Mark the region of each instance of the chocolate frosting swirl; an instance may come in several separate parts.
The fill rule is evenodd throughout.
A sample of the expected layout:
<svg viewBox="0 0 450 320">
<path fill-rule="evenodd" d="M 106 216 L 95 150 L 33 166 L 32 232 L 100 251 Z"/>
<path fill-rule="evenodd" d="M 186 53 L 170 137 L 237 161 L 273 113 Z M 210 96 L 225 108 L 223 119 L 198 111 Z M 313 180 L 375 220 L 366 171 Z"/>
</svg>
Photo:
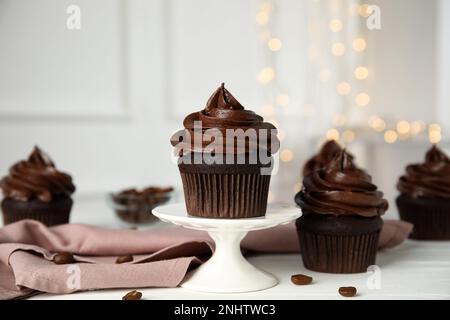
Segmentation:
<svg viewBox="0 0 450 320">
<path fill-rule="evenodd" d="M 400 177 L 397 186 L 398 189 L 401 193 L 415 198 L 420 197 L 450 198 L 450 158 L 434 144 L 427 152 L 425 158 L 425 162 L 420 164 L 411 164 L 406 167 L 406 174 Z"/>
<path fill-rule="evenodd" d="M 323 144 L 323 145 L 319 152 L 308 160 L 304 166 L 303 171 L 303 176 L 305 177 L 310 174 L 315 170 L 323 168 L 327 164 L 332 161 L 336 154 L 343 150 L 339 144 L 334 140 L 330 140 Z M 347 153 L 349 157 L 353 160 L 354 157 L 351 154 Z"/>
<path fill-rule="evenodd" d="M 364 171 L 356 167 L 351 156 L 345 150 L 341 150 L 324 168 L 316 170 L 304 178 L 302 190 L 296 196 L 296 201 L 304 211 L 304 214 L 315 214 L 375 217 L 384 214 L 388 207 L 387 201 L 383 199 L 383 195 L 372 182 L 371 176 Z"/>
<path fill-rule="evenodd" d="M 185 141 L 187 136 L 191 136 L 191 140 L 182 145 L 182 147 L 191 151 L 202 152 L 208 152 L 204 149 L 213 141 L 223 144 L 224 153 L 247 153 L 260 148 L 264 148 L 270 153 L 274 153 L 278 151 L 279 145 L 276 128 L 270 123 L 264 122 L 264 119 L 253 111 L 247 110 L 241 105 L 225 87 L 223 82 L 220 87 L 216 90 L 208 100 L 204 109 L 198 112 L 191 113 L 184 119 L 183 124 L 185 129 L 179 131 L 171 137 L 171 145 L 180 147 L 180 140 Z M 256 133 L 256 142 L 245 139 L 245 149 L 239 148 L 236 140 L 226 141 L 226 129 L 242 129 L 244 132 L 249 129 L 254 129 Z M 197 137 L 202 143 L 200 148 L 194 146 L 194 138 L 196 134 L 194 130 L 194 125 L 196 121 L 201 121 L 202 127 L 201 137 Z M 216 129 L 220 131 L 223 136 L 223 140 L 215 141 L 216 137 L 208 136 L 206 131 L 210 129 Z M 267 141 L 261 144 L 259 132 L 264 129 L 267 133 Z"/>
<path fill-rule="evenodd" d="M 75 190 L 75 186 L 73 185 L 71 176 L 56 169 L 54 164 L 47 154 L 46 154 L 36 146 L 27 160 L 20 161 L 12 166 L 9 170 L 9 175 L 5 177 L 0 181 L 0 185 L 5 197 L 14 199 L 20 201 L 27 201 L 37 199 L 43 202 L 51 202 L 54 197 L 63 195 L 70 196 Z"/>
</svg>

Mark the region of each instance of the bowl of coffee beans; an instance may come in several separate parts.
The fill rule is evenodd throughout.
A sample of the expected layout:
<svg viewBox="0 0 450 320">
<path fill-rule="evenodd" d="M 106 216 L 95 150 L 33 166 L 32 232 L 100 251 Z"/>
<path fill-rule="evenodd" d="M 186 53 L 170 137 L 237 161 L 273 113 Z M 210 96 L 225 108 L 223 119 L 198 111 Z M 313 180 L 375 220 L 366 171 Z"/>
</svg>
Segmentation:
<svg viewBox="0 0 450 320">
<path fill-rule="evenodd" d="M 159 220 L 152 214 L 152 210 L 156 207 L 169 202 L 174 197 L 174 189 L 171 187 L 162 187 L 150 186 L 141 189 L 135 188 L 129 188 L 116 192 L 112 192 L 107 195 L 107 201 L 109 205 L 123 222 L 133 225 L 150 224 Z"/>
</svg>

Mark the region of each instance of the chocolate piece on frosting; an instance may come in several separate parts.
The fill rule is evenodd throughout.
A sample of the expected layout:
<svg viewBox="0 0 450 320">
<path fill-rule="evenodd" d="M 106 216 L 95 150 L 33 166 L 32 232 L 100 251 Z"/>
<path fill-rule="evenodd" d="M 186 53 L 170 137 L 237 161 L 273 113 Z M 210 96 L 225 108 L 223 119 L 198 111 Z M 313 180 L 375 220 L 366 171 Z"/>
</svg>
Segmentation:
<svg viewBox="0 0 450 320">
<path fill-rule="evenodd" d="M 178 149 L 196 152 L 209 152 L 207 148 L 213 142 L 222 143 L 222 152 L 214 151 L 218 153 L 232 153 L 236 154 L 249 153 L 263 148 L 272 154 L 277 152 L 279 147 L 279 141 L 277 137 L 277 130 L 271 123 L 265 122 L 263 118 L 252 111 L 245 109 L 231 94 L 222 83 L 220 87 L 212 94 L 203 110 L 189 114 L 183 121 L 184 129 L 179 131 L 172 136 L 171 141 L 172 145 Z M 227 129 L 237 130 L 241 129 L 245 132 L 250 129 L 254 129 L 256 134 L 257 139 L 253 141 L 249 141 L 248 137 L 241 137 L 230 139 L 226 139 L 226 135 Z M 211 133 L 206 132 L 210 129 L 219 130 L 223 137 L 218 138 Z M 193 129 L 196 122 L 201 122 L 202 127 L 202 131 L 198 133 Z M 261 141 L 259 140 L 261 130 L 266 130 L 268 139 Z M 201 142 L 199 145 L 195 144 L 194 136 Z M 238 147 L 242 145 L 245 147 Z"/>
<path fill-rule="evenodd" d="M 263 122 L 263 118 L 252 111 L 243 109 L 245 108 L 231 95 L 231 93 L 226 89 L 223 82 L 221 85 L 208 100 L 204 110 L 190 114 L 185 119 L 183 123 L 186 129 L 192 129 L 195 121 L 202 121 L 202 124 L 205 129 L 212 128 L 226 129 L 229 128 L 241 128 L 245 129 L 253 127 L 256 129 L 262 128 L 269 129 L 276 129 L 272 124 Z"/>
<path fill-rule="evenodd" d="M 303 169 L 303 176 L 305 177 L 315 170 L 322 168 L 332 160 L 336 154 L 343 150 L 341 147 L 335 140 L 329 140 L 324 144 L 319 152 L 308 160 L 305 165 Z M 348 154 L 352 160 L 353 159 L 352 155 Z"/>
<path fill-rule="evenodd" d="M 323 168 L 314 171 L 303 179 L 303 189 L 296 196 L 296 201 L 302 208 L 305 214 L 346 215 L 350 216 L 375 217 L 384 214 L 388 207 L 387 201 L 383 199 L 383 195 L 372 182 L 371 176 L 364 171 L 356 167 L 351 156 L 344 150 L 342 150 L 335 155 L 332 161 Z"/>
<path fill-rule="evenodd" d="M 5 198 L 11 198 L 20 201 L 27 201 L 37 199 L 43 202 L 51 202 L 54 197 L 61 196 L 70 196 L 75 190 L 75 186 L 73 185 L 71 176 L 56 169 L 54 164 L 48 155 L 35 146 L 31 154 L 27 160 L 20 161 L 12 166 L 9 170 L 9 175 L 3 178 L 0 182 L 0 187 L 4 194 Z"/>
<path fill-rule="evenodd" d="M 224 109 L 239 110 L 243 110 L 244 108 L 225 87 L 224 82 L 213 94 L 208 100 L 204 112 L 208 114 L 216 109 Z"/>
<path fill-rule="evenodd" d="M 401 193 L 415 198 L 420 197 L 443 198 L 450 198 L 450 160 L 444 152 L 435 145 L 430 148 L 426 154 L 424 163 L 408 165 L 406 169 L 406 174 L 400 177 L 397 187 Z"/>
</svg>

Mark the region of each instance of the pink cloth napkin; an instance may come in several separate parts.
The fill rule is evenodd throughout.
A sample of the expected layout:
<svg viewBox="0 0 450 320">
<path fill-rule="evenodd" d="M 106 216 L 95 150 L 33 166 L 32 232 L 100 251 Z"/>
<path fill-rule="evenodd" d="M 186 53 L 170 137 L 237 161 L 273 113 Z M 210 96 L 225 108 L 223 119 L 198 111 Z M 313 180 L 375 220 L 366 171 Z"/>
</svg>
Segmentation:
<svg viewBox="0 0 450 320">
<path fill-rule="evenodd" d="M 79 224 L 69 224 L 48 228 L 36 221 L 24 220 L 7 226 L 0 228 L 0 299 L 10 299 L 24 297 L 37 292 L 64 293 L 86 290 L 114 288 L 163 287 L 175 287 L 179 285 L 189 269 L 198 265 L 212 254 L 213 244 L 207 233 L 176 227 L 171 227 L 145 231 L 131 230 L 114 230 Z M 287 253 L 300 252 L 294 223 L 266 230 L 250 232 L 242 242 L 243 250 L 258 252 Z M 388 248 L 398 245 L 406 239 L 412 228 L 410 224 L 396 220 L 386 220 L 382 229 L 379 244 L 379 248 Z M 73 264 L 57 265 L 51 261 L 56 252 L 72 252 L 77 262 Z M 115 264 L 117 256 L 132 254 L 134 259 L 131 263 Z"/>
</svg>

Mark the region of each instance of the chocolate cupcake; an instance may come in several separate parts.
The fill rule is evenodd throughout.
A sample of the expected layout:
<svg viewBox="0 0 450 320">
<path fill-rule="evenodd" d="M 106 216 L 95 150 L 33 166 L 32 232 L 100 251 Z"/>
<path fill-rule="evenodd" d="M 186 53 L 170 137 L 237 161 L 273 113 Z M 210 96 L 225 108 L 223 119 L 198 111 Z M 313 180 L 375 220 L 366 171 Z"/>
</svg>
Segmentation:
<svg viewBox="0 0 450 320">
<path fill-rule="evenodd" d="M 339 144 L 334 140 L 329 140 L 323 144 L 319 152 L 308 160 L 304 166 L 303 171 L 303 176 L 305 177 L 311 173 L 315 170 L 323 168 L 327 164 L 332 161 L 336 154 L 343 150 Z M 353 156 L 348 153 L 347 154 L 353 159 Z"/>
<path fill-rule="evenodd" d="M 406 174 L 400 177 L 397 187 L 401 194 L 397 197 L 396 201 L 401 219 L 411 223 L 415 226 L 409 238 L 420 240 L 450 240 L 450 160 L 444 152 L 434 145 L 426 154 L 424 163 L 408 165 L 406 169 Z"/>
<path fill-rule="evenodd" d="M 276 128 L 271 124 L 264 121 L 262 117 L 251 111 L 245 109 L 225 88 L 223 83 L 209 99 L 204 110 L 190 114 L 184 120 L 184 129 L 179 131 L 172 136 L 171 141 L 178 157 L 178 165 L 181 175 L 187 211 L 191 216 L 214 218 L 247 218 L 265 216 L 270 179 L 274 161 L 272 155 L 278 151 L 279 145 Z"/>
<path fill-rule="evenodd" d="M 73 202 L 70 195 L 76 190 L 71 178 L 68 174 L 58 171 L 50 158 L 42 151 L 37 147 L 35 147 L 28 159 L 20 161 L 12 166 L 9 170 L 9 175 L 3 178 L 0 182 L 0 188 L 3 190 L 4 198 L 1 203 L 4 225 L 25 219 L 32 219 L 40 221 L 48 226 L 66 223 L 69 223 L 69 216 Z"/>
<path fill-rule="evenodd" d="M 302 208 L 303 214 L 296 222 L 304 266 L 311 270 L 332 273 L 351 273 L 366 272 L 368 266 L 375 264 L 377 245 L 383 221 L 380 217 L 388 209 L 388 204 L 383 195 L 371 181 L 371 176 L 364 171 L 356 167 L 350 155 L 342 150 L 323 168 L 314 171 L 303 179 L 303 189 L 295 197 L 296 203 Z"/>
</svg>

